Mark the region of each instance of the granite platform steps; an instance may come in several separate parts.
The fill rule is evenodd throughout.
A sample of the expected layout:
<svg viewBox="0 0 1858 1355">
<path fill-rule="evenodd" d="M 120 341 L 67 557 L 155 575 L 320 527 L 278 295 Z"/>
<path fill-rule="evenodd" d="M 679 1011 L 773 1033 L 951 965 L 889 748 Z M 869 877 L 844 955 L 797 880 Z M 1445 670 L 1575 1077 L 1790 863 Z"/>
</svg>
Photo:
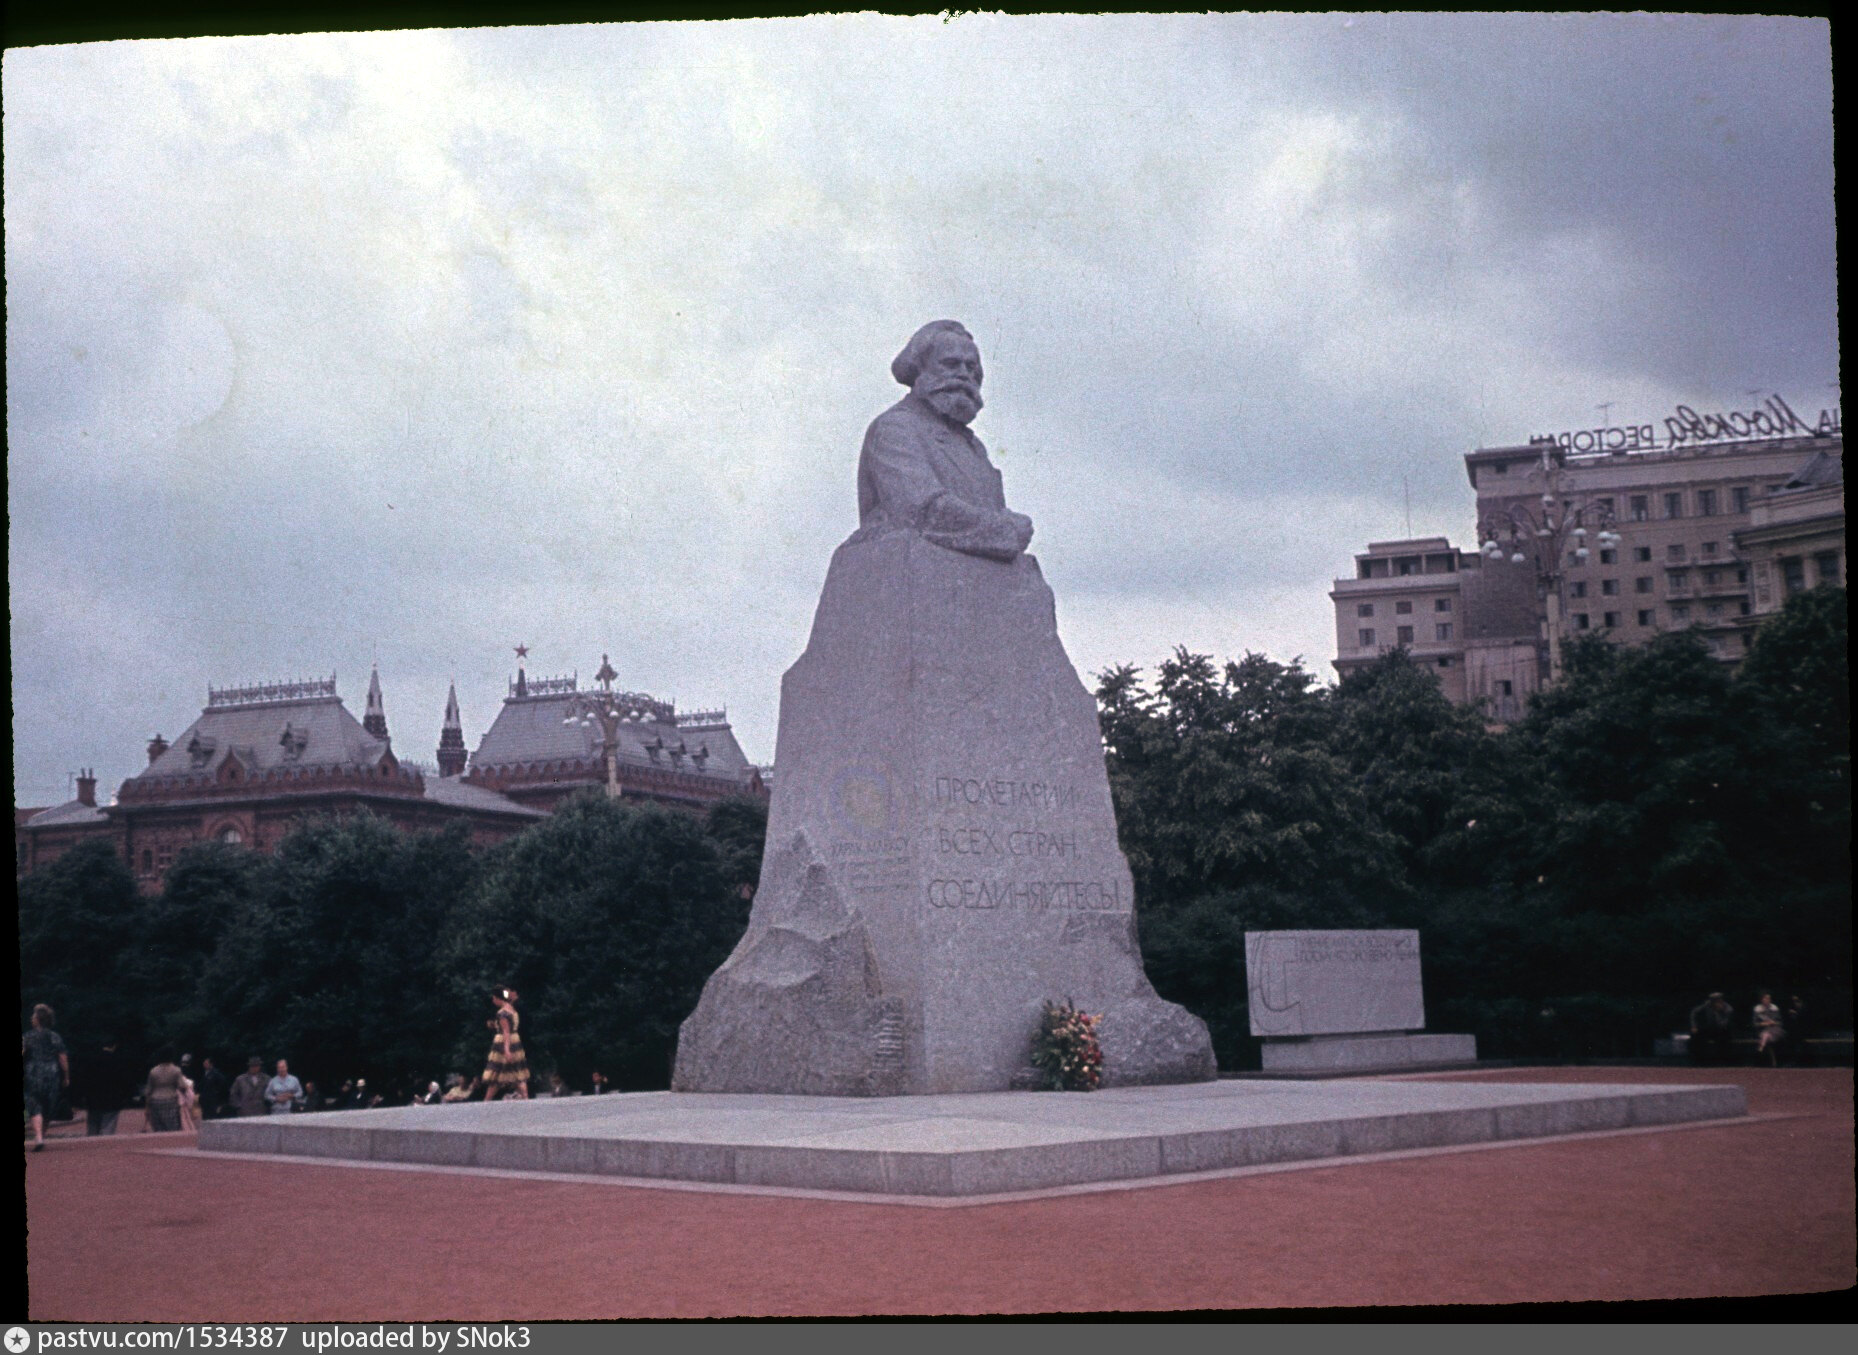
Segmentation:
<svg viewBox="0 0 1858 1355">
<path fill-rule="evenodd" d="M 211 1121 L 200 1126 L 199 1148 L 205 1151 L 609 1176 L 928 1197 L 974 1196 L 1386 1152 L 1723 1119 L 1747 1114 L 1744 1092 L 1737 1086 L 1566 1085 L 1425 1081 L 1294 1083 L 1223 1081 L 1174 1086 L 1112 1089 L 1085 1095 L 1013 1092 L 854 1099 L 663 1092 Z"/>
</svg>

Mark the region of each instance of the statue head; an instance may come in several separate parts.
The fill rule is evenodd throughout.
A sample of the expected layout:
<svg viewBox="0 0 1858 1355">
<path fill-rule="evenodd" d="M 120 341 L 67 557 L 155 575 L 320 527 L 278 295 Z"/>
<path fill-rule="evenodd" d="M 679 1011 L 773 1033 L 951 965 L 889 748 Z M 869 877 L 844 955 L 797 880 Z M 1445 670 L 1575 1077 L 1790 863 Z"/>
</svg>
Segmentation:
<svg viewBox="0 0 1858 1355">
<path fill-rule="evenodd" d="M 980 393 L 983 373 L 977 345 L 965 327 L 952 320 L 938 320 L 925 325 L 917 331 L 890 365 L 893 376 L 946 418 L 964 425 L 972 421 L 983 405 Z"/>
</svg>

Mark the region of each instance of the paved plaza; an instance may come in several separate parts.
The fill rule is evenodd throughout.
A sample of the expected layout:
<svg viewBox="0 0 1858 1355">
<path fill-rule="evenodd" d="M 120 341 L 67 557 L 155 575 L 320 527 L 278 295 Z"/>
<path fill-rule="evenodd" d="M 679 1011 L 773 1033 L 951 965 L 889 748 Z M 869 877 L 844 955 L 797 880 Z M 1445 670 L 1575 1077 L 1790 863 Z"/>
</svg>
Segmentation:
<svg viewBox="0 0 1858 1355">
<path fill-rule="evenodd" d="M 771 1187 L 675 1183 L 644 1185 L 596 1177 L 202 1154 L 183 1136 L 57 1141 L 26 1160 L 31 1318 L 42 1320 L 365 1320 L 1129 1312 L 1652 1299 L 1825 1293 L 1855 1282 L 1851 1070 L 1551 1069 L 1434 1075 L 1377 1086 L 1508 1083 L 1719 1085 L 1744 1089 L 1750 1114 L 1735 1121 L 1401 1151 L 1234 1169 L 1155 1186 L 1066 1188 L 982 1203 L 837 1199 Z"/>
</svg>

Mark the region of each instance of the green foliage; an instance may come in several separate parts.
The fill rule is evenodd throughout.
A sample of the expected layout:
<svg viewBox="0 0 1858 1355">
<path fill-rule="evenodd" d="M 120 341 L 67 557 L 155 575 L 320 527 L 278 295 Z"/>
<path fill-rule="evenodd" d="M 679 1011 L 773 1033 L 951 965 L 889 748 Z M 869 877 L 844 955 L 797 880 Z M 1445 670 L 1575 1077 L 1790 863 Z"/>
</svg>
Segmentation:
<svg viewBox="0 0 1858 1355">
<path fill-rule="evenodd" d="M 72 848 L 50 864 L 22 878 L 18 888 L 23 1029 L 32 1006 L 43 1001 L 55 1009 L 58 1028 L 75 1050 L 92 1047 L 101 1035 L 113 1033 L 132 1044 L 144 1043 L 144 1008 L 123 978 L 134 951 L 140 905 L 132 876 L 112 843 L 95 839 Z"/>
<path fill-rule="evenodd" d="M 1098 693 L 1121 840 L 1135 878 L 1138 897 L 1156 914 L 1207 894 L 1249 887 L 1296 891 L 1320 875 L 1331 895 L 1342 900 L 1380 896 L 1397 874 L 1397 842 L 1370 814 L 1359 783 L 1334 748 L 1334 716 L 1330 703 L 1300 666 L 1282 666 L 1255 654 L 1217 670 L 1207 657 L 1180 650 L 1160 667 L 1153 693 L 1142 689 L 1135 669 L 1122 668 L 1105 675 Z"/>
<path fill-rule="evenodd" d="M 766 825 L 762 801 L 723 802 L 705 816 L 617 805 L 594 795 L 488 853 L 473 851 L 463 827 L 409 836 L 372 817 L 310 820 L 282 840 L 274 857 L 215 842 L 181 852 L 158 894 L 142 898 L 110 843 L 90 843 L 20 881 L 23 999 L 50 1002 L 80 1053 L 110 1028 L 137 1057 L 163 1045 L 214 1056 L 235 1071 L 249 1054 L 290 1058 L 295 1071 L 328 1087 L 357 1076 L 390 1093 L 454 1070 L 474 1075 L 489 1048 L 487 991 L 508 982 L 525 994 L 523 1034 L 534 1065 L 581 1081 L 597 1066 L 621 1087 L 663 1087 L 678 1025 L 744 928 Z"/>
<path fill-rule="evenodd" d="M 1475 1031 L 1491 1055 L 1559 1052 L 1562 1057 L 1640 1054 L 1710 988 L 1804 987 L 1824 1011 L 1850 1005 L 1849 710 L 1842 589 L 1799 596 L 1759 633 L 1749 660 L 1733 679 L 1693 634 L 1671 634 L 1635 649 L 1587 636 L 1566 648 L 1564 680 L 1537 698 L 1522 723 L 1498 733 L 1444 698 L 1432 674 L 1397 651 L 1324 691 L 1304 671 L 1252 655 L 1220 670 L 1208 658 L 1178 650 L 1147 687 L 1133 667 L 1104 673 L 1098 693 L 1119 828 L 1136 877 L 1143 956 L 1158 990 L 1207 1019 L 1222 1067 L 1256 1066 L 1244 995 L 1244 931 L 1297 928 L 1416 927 L 1424 934 L 1425 984 L 1434 1026 Z"/>
<path fill-rule="evenodd" d="M 486 868 L 482 885 L 458 912 L 442 959 L 452 1006 L 480 1021 L 488 1014 L 487 993 L 496 985 L 510 983 L 524 995 L 522 1032 L 532 1067 L 552 1068 L 576 1083 L 597 1068 L 622 1089 L 666 1087 L 678 1027 L 695 1005 L 703 983 L 727 955 L 746 927 L 748 904 L 739 891 L 748 847 L 747 814 L 724 815 L 733 835 L 722 851 L 697 818 L 673 810 L 620 805 L 600 796 L 582 797 L 499 850 Z M 454 1043 L 454 1066 L 480 1065 L 488 1037 L 467 1025 Z"/>
</svg>

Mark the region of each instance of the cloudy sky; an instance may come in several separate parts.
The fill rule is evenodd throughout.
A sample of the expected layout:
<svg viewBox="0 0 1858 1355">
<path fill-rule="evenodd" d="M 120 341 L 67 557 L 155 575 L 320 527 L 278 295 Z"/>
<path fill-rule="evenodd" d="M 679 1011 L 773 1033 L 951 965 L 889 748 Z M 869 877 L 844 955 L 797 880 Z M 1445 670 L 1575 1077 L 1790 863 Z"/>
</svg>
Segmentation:
<svg viewBox="0 0 1858 1355">
<path fill-rule="evenodd" d="M 1011 506 L 1030 515 L 1070 656 L 1087 677 L 1119 661 L 1151 666 L 1179 643 L 1223 657 L 1255 650 L 1326 673 L 1334 652 L 1330 583 L 1369 539 L 1472 532 L 1463 453 L 1554 429 L 1659 419 L 1679 402 L 1726 410 L 1779 390 L 1804 414 L 1838 402 L 1830 58 L 1825 21 L 1726 17 L 969 17 L 953 21 L 868 17 L 117 42 L 9 50 L 3 67 L 9 558 L 16 804 L 58 804 L 87 765 L 110 795 L 157 731 L 174 738 L 217 685 L 334 673 L 355 714 L 378 662 L 397 751 L 431 760 L 450 679 L 476 746 L 527 643 L 532 675 L 592 674 L 608 651 L 624 685 L 697 706 L 727 705 L 750 757 L 773 759 L 779 673 L 800 653 L 832 548 L 855 527 L 854 465 L 864 426 L 900 394 L 886 367 L 918 323 L 960 318 L 982 345 L 988 405 L 974 426 L 999 457 Z"/>
</svg>

